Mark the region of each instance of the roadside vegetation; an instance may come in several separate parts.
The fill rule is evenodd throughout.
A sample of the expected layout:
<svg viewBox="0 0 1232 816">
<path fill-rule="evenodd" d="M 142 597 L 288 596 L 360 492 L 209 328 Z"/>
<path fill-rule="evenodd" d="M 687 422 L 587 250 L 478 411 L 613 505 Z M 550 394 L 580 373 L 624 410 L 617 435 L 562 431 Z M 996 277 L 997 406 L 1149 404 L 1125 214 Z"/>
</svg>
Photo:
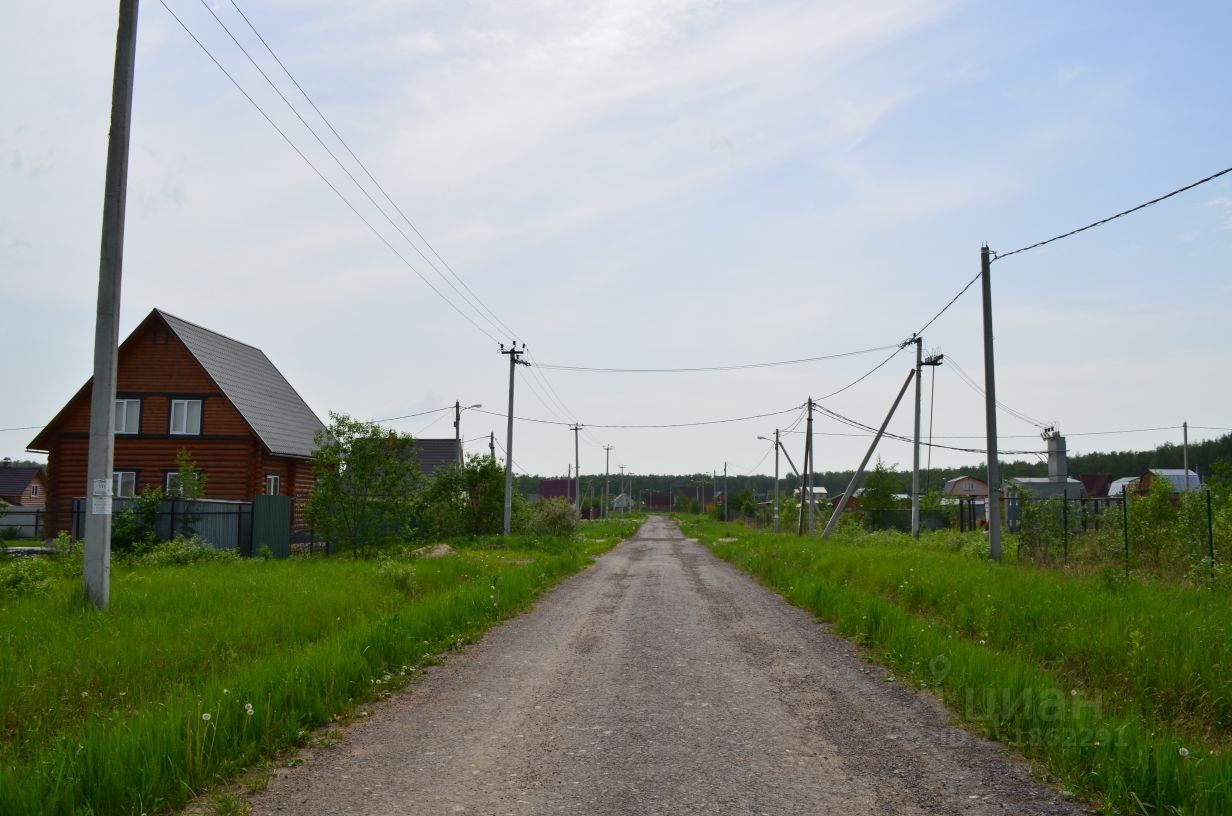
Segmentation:
<svg viewBox="0 0 1232 816">
<path fill-rule="evenodd" d="M 454 553 L 441 559 L 421 556 L 422 539 L 403 539 L 380 548 L 362 547 L 367 558 L 242 559 L 187 537 L 142 545 L 117 558 L 112 571 L 112 608 L 100 613 L 80 602 L 81 546 L 62 537 L 58 557 L 0 559 L 0 814 L 134 814 L 166 811 L 282 750 L 305 743 L 314 727 L 366 713 L 366 704 L 389 695 L 442 653 L 462 647 L 495 623 L 524 609 L 537 595 L 637 530 L 637 520 L 578 523 L 568 505 L 526 512 L 525 533 L 504 538 L 489 534 L 451 537 Z"/>
<path fill-rule="evenodd" d="M 899 532 L 870 533 L 848 524 L 830 541 L 753 530 L 738 524 L 682 516 L 685 532 L 861 645 L 896 678 L 935 691 L 970 729 L 1013 745 L 1041 763 L 1066 791 L 1099 800 L 1107 813 L 1225 814 L 1232 811 L 1232 600 L 1226 581 L 1177 585 L 1114 569 L 1087 576 L 988 561 L 978 534 L 925 533 L 919 543 Z"/>
</svg>

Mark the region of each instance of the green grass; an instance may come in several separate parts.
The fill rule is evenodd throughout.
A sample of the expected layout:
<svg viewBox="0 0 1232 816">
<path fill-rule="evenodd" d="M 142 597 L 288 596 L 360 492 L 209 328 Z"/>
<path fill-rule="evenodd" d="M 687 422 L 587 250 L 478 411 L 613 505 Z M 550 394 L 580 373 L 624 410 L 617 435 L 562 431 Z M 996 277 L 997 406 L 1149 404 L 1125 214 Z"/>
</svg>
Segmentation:
<svg viewBox="0 0 1232 816">
<path fill-rule="evenodd" d="M 1005 565 L 918 545 L 905 535 L 850 532 L 828 542 L 753 531 L 737 525 L 685 519 L 685 531 L 795 603 L 832 622 L 838 632 L 870 648 L 872 655 L 899 675 L 936 691 L 962 721 L 988 736 L 1014 744 L 1072 790 L 1098 799 L 1109 813 L 1227 814 L 1232 808 L 1232 650 L 1232 599 L 1224 592 L 1127 581 L 1118 575 L 1083 576 Z"/>
<path fill-rule="evenodd" d="M 449 558 L 413 561 L 356 561 L 346 557 L 200 564 L 183 567 L 118 567 L 113 570 L 110 609 L 100 614 L 78 602 L 79 582 L 56 578 L 49 593 L 18 596 L 0 593 L 0 814 L 135 814 L 172 808 L 261 758 L 305 741 L 308 730 L 351 712 L 363 702 L 382 697 L 435 654 L 469 643 L 494 623 L 520 611 L 545 588 L 582 568 L 593 556 L 616 544 L 635 525 L 606 522 L 585 526 L 579 540 L 521 539 L 515 548 L 491 549 L 480 541 Z"/>
</svg>

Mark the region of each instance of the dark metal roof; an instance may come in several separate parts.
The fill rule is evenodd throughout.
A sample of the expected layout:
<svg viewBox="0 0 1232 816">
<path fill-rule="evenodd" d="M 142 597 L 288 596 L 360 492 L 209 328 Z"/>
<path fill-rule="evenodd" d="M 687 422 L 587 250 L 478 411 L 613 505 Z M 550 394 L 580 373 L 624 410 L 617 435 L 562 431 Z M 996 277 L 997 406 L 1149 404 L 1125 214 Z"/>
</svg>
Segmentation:
<svg viewBox="0 0 1232 816">
<path fill-rule="evenodd" d="M 314 435 L 325 427 L 295 390 L 261 350 L 156 309 L 155 311 L 185 346 L 253 430 L 271 454 L 309 458 L 316 447 Z"/>
<path fill-rule="evenodd" d="M 43 469 L 40 467 L 26 466 L 0 467 L 0 497 L 18 497 Z"/>
<path fill-rule="evenodd" d="M 415 438 L 414 443 L 422 475 L 430 476 L 441 468 L 456 464 L 458 459 L 458 448 L 455 438 L 435 439 Z"/>
</svg>

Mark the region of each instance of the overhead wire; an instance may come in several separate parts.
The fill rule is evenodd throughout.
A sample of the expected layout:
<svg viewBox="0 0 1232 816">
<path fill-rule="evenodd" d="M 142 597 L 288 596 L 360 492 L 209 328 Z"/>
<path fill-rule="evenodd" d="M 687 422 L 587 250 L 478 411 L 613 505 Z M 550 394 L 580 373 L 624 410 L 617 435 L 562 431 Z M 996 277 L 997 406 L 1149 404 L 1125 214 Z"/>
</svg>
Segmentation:
<svg viewBox="0 0 1232 816">
<path fill-rule="evenodd" d="M 206 0 L 199 0 L 254 67 L 352 182 L 389 223 L 429 266 L 457 295 L 498 333 L 516 334 L 493 313 L 450 267 L 451 272 L 470 294 L 469 297 L 444 275 L 429 256 L 420 249 L 350 171 L 266 73 Z M 287 76 L 369 179 L 407 224 L 434 254 L 440 257 L 392 198 L 376 180 L 363 162 L 358 158 L 328 119 L 311 98 L 236 2 L 232 0 L 233 6 Z M 481 304 L 476 305 L 471 298 Z"/>
<path fill-rule="evenodd" d="M 253 32 L 257 39 L 260 39 L 262 45 L 274 60 L 292 82 L 298 91 L 300 92 L 320 118 L 330 130 L 342 146 L 359 167 L 372 183 L 381 193 L 403 220 L 414 232 L 424 244 L 436 257 L 436 259 L 441 261 L 441 265 L 446 267 L 450 273 L 466 291 L 470 293 L 474 300 L 498 325 L 511 335 L 511 339 L 520 339 L 514 331 L 502 320 L 488 306 L 467 283 L 453 268 L 441 255 L 426 237 L 419 230 L 407 215 L 393 198 L 384 188 L 363 162 L 355 153 L 351 148 L 351 145 L 346 143 L 346 141 L 334 126 L 333 122 L 330 122 L 328 117 L 320 109 L 317 104 L 299 82 L 274 51 L 266 40 L 256 28 L 253 23 L 240 7 L 238 0 L 232 0 L 232 4 L 239 13 L 239 16 L 244 18 L 244 21 Z M 441 270 L 436 270 L 439 275 Z"/>
<path fill-rule="evenodd" d="M 736 364 L 689 367 L 645 368 L 594 367 L 543 363 L 535 363 L 539 368 L 551 370 L 598 373 L 693 373 L 743 370 L 803 364 L 862 355 L 886 350 L 896 346 L 884 345 L 871 348 L 794 359 Z"/>
<path fill-rule="evenodd" d="M 958 363 L 952 355 L 946 354 L 946 362 L 951 370 L 972 389 L 982 396 L 986 396 L 986 392 Z M 1047 423 L 1042 422 L 997 400 L 996 405 L 1010 416 L 1041 429 L 1047 426 Z"/>
<path fill-rule="evenodd" d="M 1009 252 L 1001 253 L 993 253 L 993 261 L 1002 259 L 1050 244 L 1106 224 L 1214 180 L 1232 172 L 1232 166 L 1212 174 L 1204 178 L 1143 203 L 1081 227 Z"/>
<path fill-rule="evenodd" d="M 476 329 L 494 343 L 499 343 L 498 339 L 485 329 L 435 286 L 381 233 L 321 171 L 243 87 L 187 25 L 170 7 L 165 0 L 159 0 L 161 4 L 180 26 L 277 133 L 331 190 L 368 228 L 388 249 L 442 300 Z"/>
<path fill-rule="evenodd" d="M 699 421 L 672 423 L 630 424 L 592 424 L 591 427 L 605 429 L 659 429 L 696 427 L 747 421 L 792 413 L 798 410 L 800 406 L 794 406 L 785 410 L 743 416 Z M 519 416 L 512 417 L 518 421 L 557 426 L 567 426 L 573 423 Z M 480 409 L 472 409 L 477 412 L 497 417 L 504 417 L 507 415 Z"/>
</svg>

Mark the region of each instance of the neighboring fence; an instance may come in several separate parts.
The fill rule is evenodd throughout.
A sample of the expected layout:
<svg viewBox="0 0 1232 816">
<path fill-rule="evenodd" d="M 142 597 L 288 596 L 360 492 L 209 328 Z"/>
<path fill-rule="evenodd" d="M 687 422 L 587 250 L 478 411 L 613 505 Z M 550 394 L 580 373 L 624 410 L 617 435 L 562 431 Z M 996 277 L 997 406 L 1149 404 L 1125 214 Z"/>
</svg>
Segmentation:
<svg viewBox="0 0 1232 816">
<path fill-rule="evenodd" d="M 26 508 L 18 506 L 9 506 L 6 514 L 0 517 L 0 538 L 31 539 L 39 539 L 43 535 L 45 510 L 41 508 Z"/>
<path fill-rule="evenodd" d="M 217 549 L 238 551 L 243 555 L 252 555 L 252 527 L 253 503 L 235 501 L 166 499 L 160 505 L 155 521 L 155 532 L 159 539 L 170 539 L 176 533 L 195 535 Z M 73 502 L 71 531 L 75 538 L 84 538 L 85 498 L 75 498 Z M 113 503 L 113 515 L 133 506 L 133 500 L 125 498 L 114 498 Z"/>
</svg>

